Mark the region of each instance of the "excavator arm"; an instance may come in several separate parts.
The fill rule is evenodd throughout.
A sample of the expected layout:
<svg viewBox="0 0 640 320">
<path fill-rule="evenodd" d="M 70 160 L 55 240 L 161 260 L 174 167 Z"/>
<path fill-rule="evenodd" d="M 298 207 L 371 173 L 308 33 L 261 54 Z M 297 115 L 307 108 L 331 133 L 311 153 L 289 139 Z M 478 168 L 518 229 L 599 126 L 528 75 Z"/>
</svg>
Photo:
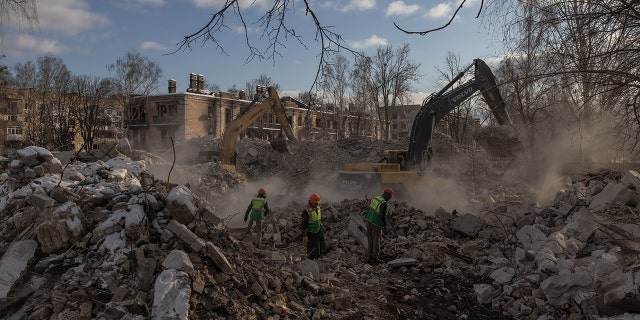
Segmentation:
<svg viewBox="0 0 640 320">
<path fill-rule="evenodd" d="M 224 165 L 231 165 L 234 151 L 238 135 L 249 127 L 253 123 L 261 117 L 266 111 L 271 110 L 274 114 L 278 123 L 280 124 L 288 139 L 292 141 L 295 139 L 291 126 L 286 116 L 285 110 L 277 91 L 272 87 L 268 87 L 268 96 L 266 100 L 260 101 L 255 100 L 247 110 L 227 126 L 224 133 L 222 141 L 222 149 L 220 155 L 220 162 Z"/>
<path fill-rule="evenodd" d="M 430 158 L 434 132 L 436 123 L 441 120 L 450 112 L 478 91 L 480 90 L 485 101 L 490 108 L 498 123 L 502 125 L 507 124 L 511 124 L 511 120 L 508 114 L 503 100 L 497 87 L 496 80 L 490 69 L 485 62 L 479 59 L 475 59 L 473 63 L 461 72 L 442 89 L 424 100 L 422 106 L 414 120 L 412 128 L 406 161 L 411 165 Z M 463 84 L 451 90 L 449 90 L 470 68 L 475 66 L 474 78 Z"/>
</svg>

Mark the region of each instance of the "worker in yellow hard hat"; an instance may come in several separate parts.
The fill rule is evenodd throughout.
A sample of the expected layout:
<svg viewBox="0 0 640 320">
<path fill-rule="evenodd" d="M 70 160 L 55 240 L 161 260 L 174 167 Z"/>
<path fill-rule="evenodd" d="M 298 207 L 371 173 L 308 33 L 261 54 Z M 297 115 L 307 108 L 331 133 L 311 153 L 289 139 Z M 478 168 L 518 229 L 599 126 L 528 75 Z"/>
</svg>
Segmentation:
<svg viewBox="0 0 640 320">
<path fill-rule="evenodd" d="M 321 218 L 320 197 L 316 192 L 310 195 L 306 208 L 302 211 L 301 226 L 301 230 L 303 233 L 303 239 L 306 232 L 307 240 L 307 254 L 309 259 L 316 259 L 324 253 L 326 249 L 323 231 L 323 227 Z"/>
<path fill-rule="evenodd" d="M 251 231 L 252 226 L 255 224 L 259 237 L 257 247 L 260 248 L 262 241 L 263 234 L 262 227 L 264 218 L 268 215 L 270 211 L 266 198 L 266 193 L 265 189 L 261 188 L 258 191 L 258 195 L 253 199 L 251 201 L 245 213 L 244 218 L 244 222 L 248 222 L 247 221 L 250 215 L 250 220 L 246 232 L 247 236 Z"/>
<path fill-rule="evenodd" d="M 387 221 L 390 215 L 390 214 L 387 202 L 393 197 L 394 192 L 392 188 L 384 188 L 382 195 L 374 197 L 371 201 L 368 209 L 364 216 L 367 223 L 368 254 L 369 262 L 374 263 L 382 262 L 379 258 L 381 237 L 383 229 L 386 235 L 387 231 Z"/>
</svg>

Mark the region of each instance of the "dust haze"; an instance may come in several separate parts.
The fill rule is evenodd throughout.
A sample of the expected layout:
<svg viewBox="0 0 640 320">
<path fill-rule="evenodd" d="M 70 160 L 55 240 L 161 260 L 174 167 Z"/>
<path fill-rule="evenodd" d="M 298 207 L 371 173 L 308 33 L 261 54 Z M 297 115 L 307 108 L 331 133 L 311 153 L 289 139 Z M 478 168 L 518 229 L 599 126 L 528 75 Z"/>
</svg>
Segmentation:
<svg viewBox="0 0 640 320">
<path fill-rule="evenodd" d="M 584 126 L 581 132 L 573 128 L 551 130 L 538 128 L 534 148 L 528 146 L 523 153 L 509 160 L 507 165 L 501 166 L 498 159 L 489 157 L 484 153 L 475 154 L 466 149 L 456 150 L 455 143 L 449 140 L 440 140 L 440 150 L 435 153 L 430 170 L 422 184 L 406 190 L 397 190 L 391 202 L 403 202 L 431 216 L 438 207 L 450 212 L 454 210 L 461 212 L 472 211 L 491 197 L 500 197 L 499 192 L 493 188 L 498 185 L 525 187 L 535 197 L 534 201 L 544 204 L 553 200 L 556 194 L 566 183 L 566 172 L 574 163 L 588 161 L 607 162 L 616 160 L 608 156 L 617 142 L 611 135 L 606 134 L 609 122 L 600 120 L 596 123 Z M 270 208 L 273 212 L 287 217 L 298 216 L 311 193 L 319 193 L 322 203 L 333 203 L 354 199 L 370 199 L 381 194 L 382 190 L 347 193 L 337 188 L 337 173 L 340 169 L 339 162 L 369 161 L 373 159 L 359 159 L 364 155 L 374 159 L 376 153 L 372 151 L 357 153 L 350 149 L 343 150 L 337 147 L 335 141 L 317 141 L 314 148 L 324 155 L 315 159 L 312 166 L 306 153 L 293 147 L 294 153 L 282 155 L 251 141 L 263 159 L 256 169 L 259 174 L 236 186 L 221 196 L 210 200 L 218 216 L 224 218 L 228 227 L 235 228 L 244 227 L 243 215 L 250 201 L 256 196 L 258 188 L 266 188 Z M 202 182 L 203 174 L 197 174 L 194 166 L 174 166 L 170 178 L 170 183 L 198 185 Z M 167 179 L 171 164 L 154 165 L 150 172 L 159 178 Z M 522 142 L 528 145 L 528 141 L 521 137 Z M 364 210 L 367 208 L 355 208 L 352 210 Z M 378 148 L 388 146 L 380 144 Z"/>
<path fill-rule="evenodd" d="M 582 125 L 580 129 L 573 127 L 550 130 L 538 130 L 534 138 L 536 142 L 528 153 L 519 155 L 513 162 L 504 176 L 504 183 L 513 183 L 520 181 L 527 183 L 530 187 L 530 192 L 535 196 L 535 200 L 543 204 L 553 201 L 558 191 L 565 187 L 569 175 L 582 169 L 581 165 L 588 163 L 595 163 L 612 168 L 615 163 L 624 158 L 620 152 L 614 152 L 615 147 L 621 145 L 621 141 L 610 133 L 609 129 L 614 125 L 605 119 L 600 119 Z"/>
</svg>

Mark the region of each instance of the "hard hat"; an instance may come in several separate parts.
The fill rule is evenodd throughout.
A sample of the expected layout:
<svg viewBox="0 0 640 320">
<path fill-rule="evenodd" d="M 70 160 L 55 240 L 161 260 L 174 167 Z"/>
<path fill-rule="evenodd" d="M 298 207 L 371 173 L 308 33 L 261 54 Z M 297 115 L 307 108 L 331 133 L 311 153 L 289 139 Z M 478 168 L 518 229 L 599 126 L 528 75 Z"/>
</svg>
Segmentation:
<svg viewBox="0 0 640 320">
<path fill-rule="evenodd" d="M 394 192 L 392 188 L 388 187 L 384 189 L 384 192 L 389 194 L 389 195 L 393 196 Z"/>
<path fill-rule="evenodd" d="M 315 193 L 312 193 L 309 198 L 309 202 L 312 204 L 318 204 L 320 201 L 321 200 L 319 195 Z"/>
<path fill-rule="evenodd" d="M 266 195 L 266 192 L 264 188 L 260 188 L 258 191 L 258 195 Z"/>
</svg>

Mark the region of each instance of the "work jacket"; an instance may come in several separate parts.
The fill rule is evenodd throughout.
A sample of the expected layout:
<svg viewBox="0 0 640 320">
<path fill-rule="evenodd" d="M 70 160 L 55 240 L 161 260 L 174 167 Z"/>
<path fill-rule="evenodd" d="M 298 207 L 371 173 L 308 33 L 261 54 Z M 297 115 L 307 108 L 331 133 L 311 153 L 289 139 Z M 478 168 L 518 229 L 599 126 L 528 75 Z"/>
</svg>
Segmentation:
<svg viewBox="0 0 640 320">
<path fill-rule="evenodd" d="M 365 219 L 375 225 L 382 228 L 386 226 L 386 219 L 389 213 L 387 202 L 383 196 L 378 196 L 373 198 L 367 211 L 365 215 Z"/>
<path fill-rule="evenodd" d="M 259 197 L 254 198 L 251 203 L 251 210 L 250 215 L 253 220 L 263 220 L 265 217 L 265 207 L 267 203 L 267 202 L 266 198 L 258 196 Z"/>
<path fill-rule="evenodd" d="M 308 208 L 306 209 L 308 217 L 307 223 L 306 226 L 306 230 L 307 232 L 316 233 L 320 232 L 322 230 L 321 213 L 320 207 L 316 207 L 318 208 Z"/>
</svg>

